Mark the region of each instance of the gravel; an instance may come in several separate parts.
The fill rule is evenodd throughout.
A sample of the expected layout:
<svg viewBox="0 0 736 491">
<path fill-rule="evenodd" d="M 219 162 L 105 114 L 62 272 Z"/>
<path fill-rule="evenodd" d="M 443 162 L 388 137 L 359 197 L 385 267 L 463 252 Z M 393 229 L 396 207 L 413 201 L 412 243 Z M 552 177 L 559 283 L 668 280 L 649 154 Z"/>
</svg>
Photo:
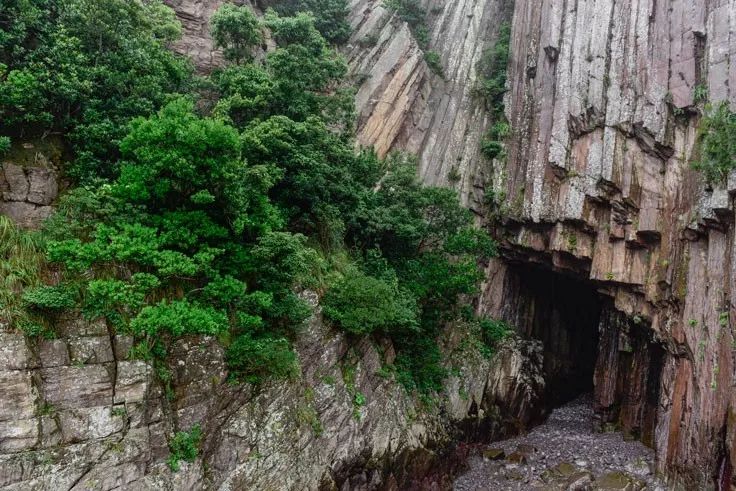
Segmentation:
<svg viewBox="0 0 736 491">
<path fill-rule="evenodd" d="M 593 431 L 592 396 L 584 395 L 553 411 L 546 422 L 536 427 L 527 434 L 491 444 L 469 458 L 467 471 L 457 478 L 454 484 L 455 491 L 494 490 L 524 491 L 540 489 L 540 476 L 547 469 L 562 463 L 574 465 L 579 471 L 589 471 L 594 477 L 617 471 L 646 483 L 646 489 L 663 491 L 665 487 L 654 477 L 654 451 L 637 441 L 625 441 L 621 433 L 602 433 Z M 482 456 L 485 449 L 504 449 L 506 456 L 518 451 L 527 455 L 526 463 L 518 464 L 502 460 L 491 460 Z"/>
</svg>

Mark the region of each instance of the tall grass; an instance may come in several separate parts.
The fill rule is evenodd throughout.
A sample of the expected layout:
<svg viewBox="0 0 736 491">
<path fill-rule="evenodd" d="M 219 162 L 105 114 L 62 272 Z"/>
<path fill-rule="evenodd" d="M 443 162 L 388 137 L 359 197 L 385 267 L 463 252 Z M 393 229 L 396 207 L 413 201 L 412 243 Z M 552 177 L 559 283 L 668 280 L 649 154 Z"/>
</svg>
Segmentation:
<svg viewBox="0 0 736 491">
<path fill-rule="evenodd" d="M 44 256 L 41 250 L 39 238 L 33 234 L 19 229 L 8 217 L 0 215 L 0 324 L 18 325 L 28 321 L 28 316 L 23 307 L 21 296 L 24 289 L 41 284 L 41 272 L 44 261 Z"/>
</svg>

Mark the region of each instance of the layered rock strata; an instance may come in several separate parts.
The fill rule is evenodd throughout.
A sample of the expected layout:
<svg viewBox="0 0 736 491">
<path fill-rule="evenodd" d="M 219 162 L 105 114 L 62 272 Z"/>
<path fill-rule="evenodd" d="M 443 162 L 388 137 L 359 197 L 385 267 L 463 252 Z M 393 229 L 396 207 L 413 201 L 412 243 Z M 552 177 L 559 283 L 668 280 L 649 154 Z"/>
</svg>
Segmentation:
<svg viewBox="0 0 736 491">
<path fill-rule="evenodd" d="M 447 486 L 452 466 L 451 444 L 462 437 L 503 435 L 538 418 L 544 391 L 541 344 L 510 339 L 490 361 L 462 349 L 463 330 L 456 330 L 445 342 L 456 375 L 447 379 L 446 397 L 428 406 L 411 399 L 400 385 L 381 370 L 394 359 L 391 344 L 375 346 L 366 340 L 356 345 L 324 326 L 317 311 L 296 344 L 302 370 L 298 380 L 258 388 L 227 383 L 222 348 L 213 338 L 187 338 L 176 343 L 167 362 L 172 375 L 168 389 L 149 363 L 128 358 L 131 339 L 111 333 L 103 322 L 86 322 L 73 315 L 55 320 L 59 339 L 34 342 L 4 328 L 0 333 L 0 488 L 8 490 L 95 489 L 222 489 L 424 489 L 430 485 Z M 200 455 L 194 463 L 182 462 L 179 472 L 172 472 L 166 462 L 170 454 L 167 442 L 174 431 L 185 431 L 200 424 L 203 436 Z"/>
<path fill-rule="evenodd" d="M 709 189 L 691 166 L 702 104 L 694 96 L 706 88 L 710 102 L 736 102 L 733 34 L 736 3 L 687 0 L 667 2 L 605 1 L 560 2 L 516 0 L 506 110 L 514 132 L 508 146 L 508 162 L 493 162 L 496 171 L 493 187 L 507 196 L 504 224 L 499 229 L 504 241 L 506 261 L 492 265 L 485 305 L 489 313 L 516 315 L 493 298 L 514 294 L 493 283 L 513 273 L 507 264 L 529 262 L 582 279 L 611 303 L 599 319 L 600 355 L 595 373 L 596 402 L 601 418 L 613 422 L 655 446 L 659 471 L 667 475 L 672 486 L 692 489 L 727 485 L 734 462 L 734 314 L 734 284 L 733 197 L 736 187 L 733 177 Z"/>
</svg>

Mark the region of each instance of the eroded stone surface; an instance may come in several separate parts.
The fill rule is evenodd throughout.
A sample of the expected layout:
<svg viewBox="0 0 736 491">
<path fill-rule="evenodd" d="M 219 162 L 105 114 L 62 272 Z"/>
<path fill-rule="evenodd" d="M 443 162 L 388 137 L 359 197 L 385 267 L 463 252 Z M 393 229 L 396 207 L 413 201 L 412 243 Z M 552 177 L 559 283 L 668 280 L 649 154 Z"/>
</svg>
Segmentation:
<svg viewBox="0 0 736 491">
<path fill-rule="evenodd" d="M 430 409 L 413 400 L 395 380 L 378 375 L 383 365 L 395 355 L 389 342 L 379 351 L 368 340 L 352 346 L 345 337 L 325 327 L 317 311 L 296 344 L 303 372 L 297 380 L 270 385 L 257 392 L 249 385 L 232 385 L 227 381 L 222 347 L 212 338 L 185 338 L 174 343 L 168 363 L 172 373 L 171 389 L 164 391 L 147 362 L 130 360 L 122 348 L 126 341 L 108 333 L 105 324 L 70 315 L 58 320 L 59 339 L 26 342 L 19 333 L 2 333 L 8 347 L 0 373 L 0 484 L 5 489 L 168 489 L 316 489 L 323 485 L 360 489 L 362 481 L 373 487 L 394 482 L 404 486 L 419 478 L 446 484 L 446 475 L 432 473 L 441 460 L 436 452 L 462 434 L 478 439 L 503 434 L 512 428 L 506 421 L 516 418 L 531 420 L 543 391 L 541 345 L 510 338 L 491 361 L 458 347 L 465 335 L 459 331 L 442 345 L 459 356 L 452 363 L 461 374 L 448 379 L 447 396 Z M 187 430 L 196 424 L 201 425 L 204 436 L 200 458 L 173 474 L 166 463 L 169 453 L 167 439 L 173 430 Z M 366 404 L 356 404 L 356 394 L 362 394 Z"/>
</svg>

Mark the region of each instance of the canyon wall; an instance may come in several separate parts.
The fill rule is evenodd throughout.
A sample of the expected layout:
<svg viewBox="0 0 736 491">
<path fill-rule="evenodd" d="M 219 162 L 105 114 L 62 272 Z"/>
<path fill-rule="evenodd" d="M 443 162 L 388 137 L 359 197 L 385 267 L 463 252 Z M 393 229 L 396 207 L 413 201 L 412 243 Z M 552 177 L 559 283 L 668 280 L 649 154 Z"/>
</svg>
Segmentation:
<svg viewBox="0 0 736 491">
<path fill-rule="evenodd" d="M 733 213 L 734 176 L 710 189 L 690 166 L 702 102 L 694 100 L 697 87 L 707 88 L 709 101 L 735 103 L 736 65 L 731 61 L 736 50 L 733 34 L 736 23 L 736 1 L 538 1 L 516 0 L 506 112 L 514 131 L 508 146 L 508 162 L 492 164 L 503 168 L 491 186 L 505 192 L 510 205 L 500 230 L 508 263 L 529 262 L 583 279 L 610 301 L 609 313 L 600 317 L 600 358 L 596 376 L 596 397 L 599 413 L 618 412 L 617 422 L 647 438 L 657 451 L 659 470 L 667 474 L 672 484 L 698 490 L 713 485 L 715 476 L 729 476 L 734 462 L 734 344 L 733 321 L 735 315 Z M 493 265 L 486 294 L 488 311 L 502 312 L 505 307 L 495 299 L 509 296 L 503 289 L 506 264 Z M 627 396 L 615 394 L 622 379 L 629 380 Z"/>
<path fill-rule="evenodd" d="M 677 0 L 663 3 L 652 0 L 517 0 L 514 4 L 506 113 L 513 129 L 504 161 L 487 162 L 479 153 L 480 142 L 489 124 L 481 103 L 473 97 L 476 64 L 483 50 L 492 46 L 506 9 L 499 1 L 425 2 L 431 36 L 429 48 L 441 54 L 444 75 L 433 74 L 425 64 L 408 28 L 374 1 L 353 1 L 352 20 L 357 31 L 347 52 L 354 71 L 367 76 L 358 89 L 359 139 L 383 153 L 400 148 L 419 154 L 424 182 L 457 187 L 465 202 L 502 241 L 503 257 L 490 266 L 480 311 L 509 319 L 522 334 L 547 340 L 548 360 L 577 354 L 572 344 L 552 354 L 550 341 L 569 338 L 569 325 L 547 316 L 546 332 L 539 322 L 543 292 L 534 293 L 516 265 L 534 264 L 544 269 L 581 280 L 603 303 L 596 324 L 599 354 L 594 371 L 596 409 L 603 425 L 616 425 L 657 449 L 659 471 L 666 474 L 672 486 L 692 489 L 726 485 L 736 461 L 734 378 L 735 258 L 733 196 L 736 191 L 736 174 L 710 188 L 692 168 L 698 125 L 705 101 L 736 103 L 736 39 L 736 1 Z M 491 210 L 481 197 L 490 189 L 499 199 Z M 358 42 L 367 38 L 379 40 L 367 49 Z M 447 178 L 453 168 L 461 174 L 458 183 Z"/>
<path fill-rule="evenodd" d="M 448 380 L 448 394 L 466 394 L 466 399 L 450 396 L 451 420 L 413 422 L 414 409 L 397 388 L 375 377 L 375 369 L 357 370 L 356 387 L 372 396 L 355 421 L 351 394 L 336 365 L 348 356 L 344 340 L 330 335 L 320 345 L 299 345 L 312 393 L 295 386 L 273 388 L 262 394 L 241 393 L 221 383 L 221 358 L 190 360 L 202 373 L 178 372 L 174 408 L 162 408 L 147 366 L 123 359 L 112 336 L 97 327 L 76 326 L 55 346 L 27 346 L 21 337 L 7 332 L 2 352 L 4 387 L 0 465 L 4 486 L 43 488 L 42 464 L 66 479 L 70 489 L 95 477 L 104 489 L 123 484 L 214 485 L 235 489 L 250 475 L 260 483 L 289 474 L 368 486 L 374 477 L 357 470 L 362 464 L 400 460 L 402 450 L 421 451 L 451 440 L 450 430 L 478 418 L 478 405 L 532 416 L 551 400 L 560 380 L 591 376 L 601 427 L 616 426 L 656 448 L 659 468 L 674 488 L 701 489 L 727 484 L 736 461 L 734 326 L 736 284 L 733 199 L 736 175 L 710 189 L 691 167 L 702 102 L 695 100 L 696 87 L 706 87 L 709 100 L 736 103 L 736 39 L 736 0 L 517 0 L 513 6 L 500 0 L 426 0 L 431 49 L 440 55 L 442 74 L 431 71 L 409 27 L 375 0 L 350 0 L 350 21 L 355 31 L 345 50 L 355 82 L 359 141 L 383 154 L 399 149 L 417 153 L 424 182 L 456 187 L 464 202 L 501 241 L 502 257 L 491 264 L 478 311 L 512 321 L 521 335 L 545 341 L 543 364 L 536 343 L 510 349 L 492 368 L 482 363 L 466 373 L 462 392 L 457 377 Z M 477 64 L 484 50 L 493 45 L 502 20 L 513 21 L 506 114 L 513 129 L 504 160 L 486 161 L 479 145 L 491 122 L 474 91 Z M 207 21 L 221 1 L 170 0 L 185 28 L 185 37 L 175 48 L 192 56 L 200 70 L 209 71 L 220 62 L 207 32 Z M 206 435 L 206 459 L 172 477 L 164 463 L 171 414 L 185 427 L 202 420 Z M 337 434 L 340 443 L 326 445 L 314 432 L 316 410 L 327 434 Z M 356 356 L 360 365 L 377 367 L 378 353 L 364 346 Z M 184 358 L 202 355 L 208 340 L 195 340 L 179 353 Z M 598 346 L 596 359 L 570 360 L 592 343 Z M 294 457 L 294 448 L 310 452 L 310 471 Z M 273 437 L 285 428 L 295 428 L 295 440 Z M 552 381 L 542 402 L 541 371 Z M 503 385 L 522 371 L 528 375 L 511 388 Z M 300 416 L 286 426 L 282 407 Z M 576 304 L 584 304 L 585 322 L 576 320 Z M 36 209 L 49 203 L 36 203 L 25 195 L 21 201 Z M 376 479 L 397 479 L 388 472 L 375 473 Z M 485 197 L 491 189 L 498 200 L 489 204 Z"/>
<path fill-rule="evenodd" d="M 541 343 L 509 339 L 490 361 L 462 343 L 466 335 L 462 328 L 453 329 L 443 343 L 453 375 L 447 379 L 443 399 L 423 403 L 409 397 L 403 387 L 381 369 L 395 358 L 390 342 L 376 347 L 368 339 L 356 344 L 325 326 L 316 303 L 316 294 L 302 293 L 316 311 L 296 342 L 302 372 L 296 379 L 257 387 L 227 382 L 223 350 L 215 339 L 204 337 L 187 337 L 176 342 L 166 363 L 172 375 L 167 388 L 155 374 L 157 367 L 127 355 L 133 339 L 116 334 L 103 322 L 88 322 L 73 314 L 53 319 L 58 338 L 31 340 L 0 323 L 0 488 L 8 490 L 233 489 L 427 489 L 428 485 L 445 487 L 467 454 L 452 445 L 462 439 L 499 437 L 538 419 L 544 390 Z M 201 452 L 194 463 L 181 462 L 177 473 L 168 468 L 169 442 L 175 431 L 187 431 L 196 424 L 202 428 Z"/>
</svg>

